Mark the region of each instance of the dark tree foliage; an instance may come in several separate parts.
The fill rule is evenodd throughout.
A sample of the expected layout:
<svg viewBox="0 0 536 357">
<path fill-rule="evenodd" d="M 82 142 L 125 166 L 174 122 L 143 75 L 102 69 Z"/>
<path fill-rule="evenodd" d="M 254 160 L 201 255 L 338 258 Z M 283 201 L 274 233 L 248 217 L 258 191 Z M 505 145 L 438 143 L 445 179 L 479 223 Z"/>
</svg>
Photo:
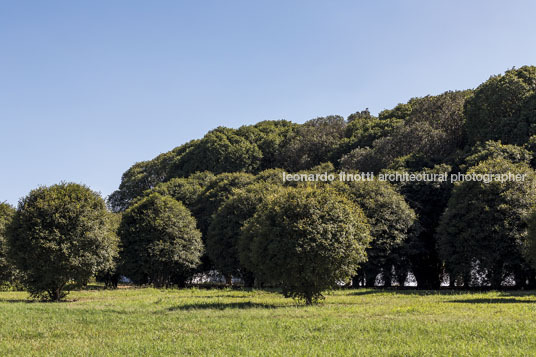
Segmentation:
<svg viewBox="0 0 536 357">
<path fill-rule="evenodd" d="M 380 120 L 397 119 L 404 120 L 408 118 L 411 113 L 412 109 L 412 104 L 411 100 L 407 103 L 402 103 L 398 104 L 395 108 L 386 110 L 380 112 L 378 116 Z"/>
<path fill-rule="evenodd" d="M 209 132 L 190 150 L 178 160 L 175 176 L 187 176 L 193 173 L 203 171 L 209 170 L 214 173 L 235 172 L 256 172 L 260 168 L 262 157 L 262 153 L 255 143 L 246 139 L 238 130 L 220 127 Z"/>
<path fill-rule="evenodd" d="M 331 183 L 328 181 L 321 181 L 323 180 L 315 181 L 288 181 L 288 179 L 283 182 L 282 179 L 282 173 L 280 173 L 278 177 L 278 183 L 288 187 L 309 187 L 321 189 Z M 294 174 L 303 175 L 307 175 L 328 174 L 339 175 L 335 171 L 334 165 L 330 162 L 326 162 L 313 167 L 307 170 L 298 171 Z"/>
<path fill-rule="evenodd" d="M 531 137 L 536 134 L 536 89 L 534 89 L 534 93 L 525 100 L 520 112 L 519 119 L 517 124 L 521 128 L 516 132 L 517 136 L 522 136 L 523 139 L 519 140 L 518 143 L 524 143 L 527 136 Z M 515 139 L 510 141 L 515 142 Z"/>
<path fill-rule="evenodd" d="M 375 117 L 368 115 L 364 115 L 361 113 L 357 113 L 360 115 L 353 114 L 349 116 L 347 125 L 345 131 L 345 138 L 342 139 L 333 155 L 333 157 L 338 159 L 344 157 L 350 152 L 359 148 L 364 149 L 370 148 L 377 139 L 391 135 L 397 127 L 401 125 L 403 121 L 396 118 L 392 118 L 381 120 Z"/>
<path fill-rule="evenodd" d="M 382 137 L 374 141 L 373 148 L 357 148 L 341 158 L 341 165 L 347 169 L 356 169 L 360 171 L 371 172 L 378 172 L 386 168 L 392 168 L 392 164 L 395 163 L 397 158 L 402 158 L 411 155 L 417 155 L 427 157 L 430 162 L 434 162 L 447 155 L 448 148 L 437 144 L 446 140 L 446 135 L 443 131 L 432 128 L 428 123 L 416 123 L 415 124 L 404 126 L 399 126 L 392 136 Z"/>
<path fill-rule="evenodd" d="M 322 297 L 322 292 L 335 287 L 339 281 L 346 281 L 354 275 L 360 263 L 366 260 L 365 249 L 370 241 L 369 228 L 365 216 L 360 208 L 331 189 L 317 190 L 310 188 L 288 188 L 280 193 L 270 197 L 260 205 L 254 216 L 247 221 L 243 231 L 244 238 L 251 241 L 250 257 L 254 273 L 263 281 L 281 286 L 285 296 L 301 299 L 310 305 Z"/>
<path fill-rule="evenodd" d="M 349 115 L 347 119 L 348 124 L 349 123 L 351 123 L 355 120 L 369 120 L 375 117 L 370 113 L 370 112 L 368 108 L 367 108 L 364 110 L 355 112 L 355 113 Z"/>
<path fill-rule="evenodd" d="M 532 267 L 534 269 L 536 269 L 536 208 L 533 207 L 528 215 L 526 216 L 525 221 L 527 225 L 527 235 L 525 243 L 523 247 L 522 246 L 523 251 L 523 255 L 527 261 Z"/>
<path fill-rule="evenodd" d="M 344 118 L 337 116 L 327 116 L 310 120 L 296 129 L 295 134 L 287 140 L 282 149 L 282 154 L 284 158 L 284 168 L 290 171 L 298 171 L 308 169 L 323 162 L 334 160 L 333 155 L 337 148 L 340 141 L 344 138 L 346 125 Z"/>
<path fill-rule="evenodd" d="M 117 252 L 117 239 L 111 228 L 110 217 L 103 199 L 96 193 L 84 186 L 72 183 L 62 183 L 57 185 L 35 189 L 26 197 L 21 200 L 8 236 L 9 257 L 23 274 L 23 283 L 32 296 L 57 301 L 65 297 L 65 289 L 68 283 L 73 282 L 80 285 L 86 284 L 91 276 L 101 269 L 105 268 L 111 264 Z"/>
<path fill-rule="evenodd" d="M 182 203 L 190 210 L 195 209 L 196 205 L 200 200 L 200 198 L 207 188 L 215 178 L 215 175 L 210 172 L 206 171 L 191 175 L 187 178 L 174 178 L 166 182 L 160 184 L 153 189 L 145 191 L 143 196 L 147 196 L 155 192 L 165 196 L 169 196 Z"/>
<path fill-rule="evenodd" d="M 500 142 L 494 141 L 488 141 L 484 143 L 476 145 L 472 148 L 470 154 L 464 159 L 464 163 L 461 165 L 461 169 L 465 171 L 469 168 L 476 165 L 481 162 L 491 159 L 499 159 L 501 158 L 509 161 L 513 163 L 524 163 L 529 164 L 533 158 L 533 154 L 528 150 L 522 147 L 513 145 L 505 145 Z"/>
<path fill-rule="evenodd" d="M 445 133 L 445 140 L 437 144 L 446 147 L 448 152 L 463 148 L 466 144 L 464 105 L 465 101 L 473 92 L 469 90 L 463 91 L 448 91 L 442 94 L 435 96 L 426 96 L 422 98 L 416 98 L 411 100 L 411 112 L 407 119 L 406 124 L 411 125 L 415 123 L 426 123 L 436 130 L 439 130 Z"/>
<path fill-rule="evenodd" d="M 191 175 L 187 178 L 174 178 L 167 182 L 162 183 L 153 189 L 144 192 L 144 195 L 133 201 L 135 203 L 154 193 L 158 193 L 164 196 L 169 196 L 182 203 L 189 209 L 197 222 L 197 226 L 202 234 L 203 242 L 206 244 L 208 229 L 211 223 L 213 216 L 220 206 L 233 194 L 233 190 L 243 188 L 255 181 L 255 176 L 245 173 L 226 173 L 215 175 L 207 171 Z M 207 255 L 202 256 L 202 263 L 199 267 L 200 271 L 206 271 L 212 269 L 213 265 Z"/>
<path fill-rule="evenodd" d="M 149 161 L 138 163 L 125 172 L 119 189 L 109 197 L 109 205 L 115 211 L 123 211 L 155 192 L 182 202 L 194 214 L 206 243 L 210 237 L 210 254 L 215 264 L 227 277 L 241 273 L 251 262 L 237 265 L 232 234 L 250 212 L 247 202 L 243 210 L 236 207 L 237 215 L 218 213 L 229 199 L 252 183 L 281 185 L 282 173 L 278 168 L 291 172 L 316 173 L 355 170 L 378 173 L 383 171 L 438 172 L 464 172 L 484 161 L 502 159 L 521 164 L 527 163 L 536 168 L 536 67 L 526 66 L 491 78 L 475 90 L 448 91 L 438 95 L 415 98 L 373 116 L 367 109 L 351 114 L 346 121 L 340 116 L 320 117 L 299 125 L 285 120 L 267 121 L 234 129 L 220 127 L 206 134 L 202 139 L 189 142 Z M 439 258 L 435 233 L 453 187 L 449 182 L 407 182 L 396 185 L 419 218 L 402 244 L 394 244 L 387 253 L 386 246 L 374 247 L 381 240 L 375 240 L 369 250 L 370 260 L 361 271 L 369 270 L 368 277 L 380 270 L 386 277 L 390 274 L 389 266 L 394 266 L 399 282 L 410 269 L 416 277 L 420 288 L 437 288 L 445 271 L 455 277 L 451 264 L 446 264 Z M 324 183 L 285 182 L 284 186 L 322 190 L 331 185 Z M 504 271 L 522 276 L 527 271 L 518 272 L 521 262 L 516 268 L 504 267 Z M 213 269 L 208 257 L 204 255 L 202 270 Z M 385 238 L 387 242 L 398 242 L 395 237 Z M 382 195 L 369 201 L 382 201 Z M 457 280 L 468 280 L 458 274 Z M 363 206 L 371 222 L 372 217 Z"/>
<path fill-rule="evenodd" d="M 183 155 L 199 143 L 195 140 L 178 147 L 167 153 L 159 155 L 153 160 L 136 163 L 122 175 L 122 179 L 119 188 L 109 196 L 108 203 L 111 209 L 116 212 L 124 211 L 131 204 L 132 200 L 141 195 L 145 191 L 150 189 L 176 175 L 176 163 Z"/>
<path fill-rule="evenodd" d="M 285 142 L 292 136 L 299 125 L 285 120 L 279 120 L 277 121 L 263 121 L 251 126 L 244 126 L 238 129 L 238 133 L 249 141 L 256 144 L 262 153 L 262 158 L 259 167 L 260 170 L 264 170 L 284 166 L 286 160 L 282 152 L 282 148 Z"/>
<path fill-rule="evenodd" d="M 529 138 L 527 142 L 523 147 L 528 151 L 529 151 L 532 156 L 529 162 L 532 168 L 536 168 L 536 135 L 534 135 Z"/>
<path fill-rule="evenodd" d="M 407 268 L 415 275 L 419 289 L 439 289 L 443 274 L 442 262 L 437 251 L 436 237 L 435 233 L 439 224 L 440 218 L 446 207 L 450 194 L 452 185 L 447 181 L 443 182 L 437 181 L 421 181 L 407 182 L 398 183 L 400 191 L 404 196 L 410 206 L 415 212 L 417 216 L 417 224 L 414 231 L 405 242 L 402 254 L 407 257 L 410 264 Z M 417 171 L 423 173 L 432 174 L 451 173 L 451 167 L 444 165 L 439 165 L 433 168 L 427 168 Z"/>
<path fill-rule="evenodd" d="M 233 191 L 232 196 L 222 204 L 214 215 L 208 230 L 207 239 L 207 253 L 216 268 L 225 276 L 228 283 L 231 283 L 231 275 L 242 277 L 247 285 L 252 286 L 252 274 L 244 266 L 240 264 L 239 255 L 239 245 L 238 241 L 241 233 L 241 229 L 245 221 L 254 215 L 258 207 L 263 201 L 266 196 L 277 190 L 279 186 L 262 182 L 258 182 L 241 189 Z"/>
<path fill-rule="evenodd" d="M 366 172 L 378 172 L 387 166 L 387 162 L 373 149 L 370 147 L 359 147 L 346 154 L 342 156 L 339 162 L 340 165 L 343 170 L 356 170 Z"/>
<path fill-rule="evenodd" d="M 527 276 L 527 265 L 524 260 L 522 254 L 526 238 L 526 223 L 524 219 L 536 202 L 536 191 L 533 187 L 536 183 L 536 176 L 533 170 L 524 163 L 515 164 L 501 158 L 485 160 L 469 170 L 467 174 L 498 174 L 507 173 L 525 175 L 524 181 L 509 180 L 504 182 L 492 181 L 488 183 L 473 181 L 457 182 L 448 203 L 448 207 L 441 219 L 441 224 L 438 230 L 438 245 L 440 253 L 446 264 L 448 271 L 465 280 L 474 273 L 484 277 L 485 281 L 495 288 L 499 288 L 507 275 L 514 273 L 517 285 L 523 286 Z M 531 272 L 531 279 L 535 278 Z"/>
<path fill-rule="evenodd" d="M 359 147 L 371 147 L 374 141 L 382 137 L 388 136 L 393 133 L 394 129 L 403 123 L 403 121 L 395 118 L 391 119 L 381 120 L 375 117 L 368 118 L 355 118 L 350 121 L 346 128 L 345 135 L 349 142 L 354 148 Z"/>
<path fill-rule="evenodd" d="M 8 228 L 11 223 L 16 211 L 13 207 L 5 203 L 0 203 L 0 285 L 5 283 L 12 284 L 18 282 L 16 281 L 19 277 L 20 279 L 19 274 L 16 269 L 8 260 L 7 254 L 8 254 L 7 238 Z"/>
<path fill-rule="evenodd" d="M 109 213 L 109 226 L 116 243 L 112 245 L 110 251 L 113 255 L 110 259 L 106 260 L 106 264 L 102 264 L 99 268 L 96 274 L 96 280 L 105 284 L 105 287 L 109 289 L 117 289 L 121 275 L 120 274 L 120 259 L 119 252 L 120 248 L 119 243 L 118 231 L 122 216 L 122 213 Z"/>
<path fill-rule="evenodd" d="M 196 223 L 190 212 L 184 205 L 170 197 L 163 196 L 157 193 L 153 193 L 133 205 L 123 214 L 119 230 L 122 246 L 122 273 L 137 284 L 151 284 L 157 287 L 169 286 L 176 283 L 182 286 L 193 269 L 200 265 L 200 258 L 203 252 L 203 245 L 201 239 L 201 234 L 196 227 Z"/>
<path fill-rule="evenodd" d="M 268 169 L 261 172 L 255 176 L 255 182 L 262 182 L 270 184 L 279 185 L 281 185 L 283 181 L 283 173 L 284 171 L 280 169 Z"/>
<path fill-rule="evenodd" d="M 507 70 L 504 75 L 493 76 L 476 89 L 473 96 L 468 99 L 465 104 L 465 110 L 467 118 L 467 131 L 470 144 L 490 140 L 499 140 L 506 144 L 514 144 L 521 145 L 525 143 L 531 135 L 536 134 L 535 98 L 536 82 L 536 66 L 525 66 L 518 69 Z"/>
<path fill-rule="evenodd" d="M 362 146 L 358 147 L 342 157 L 340 163 L 343 168 L 377 172 L 387 168 L 396 168 L 401 161 L 411 160 L 413 168 L 429 167 L 445 161 L 458 150 L 462 150 L 466 142 L 464 129 L 465 119 L 463 109 L 464 101 L 471 92 L 465 91 L 449 91 L 437 96 L 429 96 L 411 99 L 406 106 L 400 106 L 392 112 L 384 112 L 380 117 L 380 122 L 392 121 L 388 128 L 387 135 L 383 135 L 374 140 L 371 147 Z M 405 117 L 403 123 L 396 116 L 398 115 Z"/>
<path fill-rule="evenodd" d="M 194 140 L 158 156 L 153 160 L 137 163 L 124 173 L 119 189 L 109 196 L 108 203 L 115 212 L 123 211 L 131 205 L 134 199 L 141 196 L 144 192 L 172 179 L 189 177 L 198 172 L 209 171 L 216 174 L 227 172 L 249 172 L 253 173 L 267 169 L 285 166 L 286 160 L 281 148 L 291 139 L 299 125 L 283 120 L 277 121 L 264 121 L 251 126 L 244 126 L 238 129 L 232 129 L 220 127 L 208 133 L 200 140 Z"/>
<path fill-rule="evenodd" d="M 401 255 L 402 245 L 407 239 L 416 220 L 416 216 L 414 212 L 405 201 L 403 196 L 399 193 L 387 182 L 375 180 L 371 181 L 335 182 L 334 187 L 345 196 L 362 208 L 369 222 L 372 241 L 367 251 L 368 260 L 361 268 L 362 274 L 354 282 L 365 277 L 367 286 L 373 286 L 377 275 L 382 273 L 386 286 L 390 286 L 392 277 L 392 267 L 399 268 L 400 278 L 396 277 L 400 284 L 404 283 L 408 271 L 400 261 L 405 258 Z"/>
<path fill-rule="evenodd" d="M 192 210 L 194 215 L 198 221 L 198 226 L 205 237 L 213 215 L 218 209 L 228 198 L 232 196 L 234 190 L 242 188 L 247 186 L 253 182 L 255 178 L 253 175 L 244 173 L 226 173 L 215 176 L 214 178 L 204 190 L 199 197 Z"/>
</svg>

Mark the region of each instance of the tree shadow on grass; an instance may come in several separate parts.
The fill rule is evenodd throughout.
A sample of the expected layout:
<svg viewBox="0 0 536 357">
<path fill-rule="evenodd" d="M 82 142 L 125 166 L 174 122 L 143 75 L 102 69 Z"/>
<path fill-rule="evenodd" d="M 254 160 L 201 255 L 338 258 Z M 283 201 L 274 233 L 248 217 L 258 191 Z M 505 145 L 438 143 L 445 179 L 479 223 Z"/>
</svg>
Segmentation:
<svg viewBox="0 0 536 357">
<path fill-rule="evenodd" d="M 521 297 L 530 296 L 536 296 L 536 291 L 534 290 L 514 290 L 512 291 L 501 291 L 500 294 L 502 296 Z"/>
<path fill-rule="evenodd" d="M 242 299 L 247 298 L 250 296 L 244 295 L 235 295 L 237 296 L 229 295 L 223 295 L 225 294 L 217 295 L 197 295 L 193 294 L 195 295 L 190 295 L 178 296 L 179 299 L 193 299 L 191 298 L 198 299 L 211 299 L 215 298 L 236 299 Z"/>
<path fill-rule="evenodd" d="M 92 284 L 79 288 L 73 288 L 73 291 L 77 290 L 80 291 L 95 291 L 112 290 L 108 288 L 107 288 L 103 285 L 97 285 Z"/>
<path fill-rule="evenodd" d="M 407 289 L 381 289 L 383 288 L 373 289 L 371 288 L 367 290 L 357 290 L 348 294 L 355 296 L 361 296 L 377 294 L 390 293 L 398 295 L 416 295 L 420 296 L 441 295 L 460 295 L 468 293 L 471 293 L 471 291 L 463 290 L 452 289 L 438 290 L 429 290 Z"/>
<path fill-rule="evenodd" d="M 200 310 L 215 310 L 238 309 L 249 309 L 254 308 L 273 309 L 277 308 L 288 307 L 289 306 L 285 306 L 270 304 L 247 302 L 220 303 L 219 303 L 197 303 L 181 305 L 176 306 L 168 308 L 167 311 L 177 311 Z"/>
<path fill-rule="evenodd" d="M 358 296 L 363 296 L 376 294 L 384 292 L 386 290 L 358 290 L 354 292 L 349 293 L 351 294 L 349 295 Z"/>
<path fill-rule="evenodd" d="M 426 296 L 439 295 L 443 296 L 466 295 L 482 293 L 497 292 L 500 296 L 511 297 L 529 297 L 536 296 L 536 290 L 494 290 L 486 288 L 475 288 L 471 289 L 455 288 L 443 288 L 439 290 L 421 290 L 413 288 L 402 288 L 404 289 L 396 288 L 368 288 L 364 289 L 358 289 L 353 291 L 349 291 L 348 295 L 357 296 L 364 296 L 369 295 L 390 293 L 396 295 L 411 295 Z M 520 303 L 525 302 L 536 302 L 531 300 L 518 300 Z M 484 298 L 481 300 L 493 300 Z M 496 300 L 505 300 L 499 298 Z"/>
<path fill-rule="evenodd" d="M 81 301 L 82 300 L 76 299 L 63 299 L 59 301 L 53 300 L 44 299 L 32 298 L 31 297 L 27 299 L 0 299 L 0 303 L 29 303 L 50 304 L 60 304 L 73 303 Z"/>
<path fill-rule="evenodd" d="M 38 302 L 38 300 L 28 299 L 0 299 L 0 303 L 33 303 Z"/>
<path fill-rule="evenodd" d="M 536 300 L 525 300 L 513 298 L 475 298 L 473 299 L 465 299 L 446 301 L 449 303 L 457 303 L 478 304 L 532 304 L 536 303 Z"/>
</svg>

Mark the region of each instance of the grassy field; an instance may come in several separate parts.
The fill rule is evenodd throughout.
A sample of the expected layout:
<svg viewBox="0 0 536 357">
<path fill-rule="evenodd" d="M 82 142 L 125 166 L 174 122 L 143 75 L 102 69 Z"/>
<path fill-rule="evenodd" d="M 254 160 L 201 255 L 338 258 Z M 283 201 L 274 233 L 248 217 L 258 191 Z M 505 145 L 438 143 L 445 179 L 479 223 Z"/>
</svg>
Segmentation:
<svg viewBox="0 0 536 357">
<path fill-rule="evenodd" d="M 390 355 L 397 356 L 450 355 L 454 356 L 469 355 L 534 355 L 536 351 L 536 297 L 533 292 L 495 292 L 481 293 L 360 290 L 344 290 L 331 293 L 321 305 L 312 307 L 298 306 L 277 294 L 263 291 L 122 289 L 111 291 L 97 290 L 71 292 L 66 303 L 51 303 L 29 302 L 25 292 L 0 292 L 0 355 L 195 355 Z"/>
</svg>

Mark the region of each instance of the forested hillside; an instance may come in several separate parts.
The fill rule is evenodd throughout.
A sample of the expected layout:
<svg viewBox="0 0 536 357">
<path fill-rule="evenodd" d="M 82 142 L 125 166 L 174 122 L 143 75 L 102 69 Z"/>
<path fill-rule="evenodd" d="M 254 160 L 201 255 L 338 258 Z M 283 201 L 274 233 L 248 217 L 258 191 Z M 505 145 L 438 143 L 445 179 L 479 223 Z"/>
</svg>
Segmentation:
<svg viewBox="0 0 536 357">
<path fill-rule="evenodd" d="M 58 300 L 64 298 L 67 286 L 86 284 L 94 275 L 112 288 L 123 275 L 135 284 L 161 287 L 184 286 L 210 274 L 220 274 L 228 285 L 279 287 L 284 294 L 311 304 L 322 298 L 322 292 L 341 284 L 357 286 L 404 286 L 414 278 L 420 289 L 437 289 L 444 284 L 453 287 L 536 288 L 536 277 L 536 67 L 527 66 L 494 76 L 473 90 L 449 91 L 438 95 L 412 99 L 374 116 L 366 109 L 344 118 L 336 115 L 316 118 L 299 125 L 286 120 L 266 121 L 236 129 L 218 127 L 197 140 L 193 140 L 149 161 L 137 163 L 123 174 L 121 185 L 108 199 L 109 212 L 99 194 L 82 185 L 66 183 L 35 189 L 21 200 L 16 210 L 5 203 L 0 206 L 0 282 L 27 289 L 34 296 Z M 524 180 L 451 180 L 387 181 L 378 179 L 349 181 L 333 180 L 313 181 L 283 180 L 283 173 L 336 174 L 341 173 L 410 174 L 504 175 Z"/>
<path fill-rule="evenodd" d="M 450 284 L 491 284 L 497 287 L 508 278 L 518 286 L 535 285 L 534 272 L 522 254 L 526 244 L 526 216 L 536 201 L 533 170 L 536 164 L 536 66 L 524 66 L 492 77 L 473 90 L 453 91 L 411 99 L 374 116 L 366 108 L 345 118 L 337 115 L 316 118 L 299 125 L 286 120 L 266 121 L 236 129 L 217 127 L 200 139 L 191 141 L 151 160 L 137 163 L 124 173 L 119 189 L 109 197 L 109 205 L 115 212 L 122 212 L 135 202 L 153 192 L 173 197 L 190 209 L 197 221 L 210 256 L 203 259 L 207 267 L 214 263 L 227 274 L 240 274 L 241 269 L 236 246 L 241 224 L 255 212 L 255 200 L 260 201 L 263 193 L 282 186 L 281 169 L 290 172 L 358 171 L 379 173 L 388 171 L 433 172 L 512 171 L 526 173 L 528 178 L 522 183 L 495 184 L 434 182 L 345 184 L 331 185 L 355 202 L 363 209 L 371 227 L 373 239 L 368 250 L 368 259 L 354 281 L 372 285 L 380 272 L 386 285 L 396 282 L 402 284 L 411 270 L 420 287 L 437 288 L 447 272 L 451 274 Z M 240 216 L 228 220 L 230 210 Z M 218 259 L 218 253 L 227 258 Z"/>
</svg>

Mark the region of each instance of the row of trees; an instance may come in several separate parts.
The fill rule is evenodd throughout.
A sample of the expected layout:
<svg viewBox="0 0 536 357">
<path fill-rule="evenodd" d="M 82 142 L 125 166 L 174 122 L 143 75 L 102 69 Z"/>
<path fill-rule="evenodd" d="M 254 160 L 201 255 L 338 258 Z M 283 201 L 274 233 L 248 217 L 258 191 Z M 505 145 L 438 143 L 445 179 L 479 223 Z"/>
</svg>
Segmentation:
<svg viewBox="0 0 536 357">
<path fill-rule="evenodd" d="M 191 212 L 180 202 L 169 196 L 154 192 L 138 200 L 120 216 L 106 210 L 104 200 L 85 186 L 69 183 L 64 183 L 54 186 L 37 188 L 21 201 L 17 210 L 2 204 L 2 273 L 6 281 L 18 281 L 35 297 L 56 300 L 64 299 L 68 286 L 84 286 L 94 274 L 109 279 L 118 274 L 126 275 L 137 285 L 151 284 L 157 287 L 165 287 L 175 284 L 181 285 L 199 269 L 203 270 L 201 260 L 205 250 L 201 233 Z M 256 282 L 282 288 L 286 296 L 302 299 L 309 304 L 321 298 L 321 292 L 353 277 L 360 264 L 367 260 L 367 249 L 371 240 L 371 227 L 364 211 L 356 204 L 342 195 L 341 188 L 287 187 L 278 186 L 265 180 L 269 175 L 263 179 L 253 180 L 241 190 L 235 190 L 218 210 L 209 226 L 208 256 L 213 260 L 214 267 L 228 276 L 241 276 L 247 284 Z M 349 189 L 355 195 L 381 194 L 384 189 L 374 185 L 369 190 Z M 241 181 L 227 174 L 227 180 L 220 182 L 218 193 L 228 188 L 227 183 Z M 220 232 L 231 233 L 218 239 Z M 225 214 L 230 220 L 222 220 Z"/>
<path fill-rule="evenodd" d="M 240 277 L 248 287 L 255 284 L 281 287 L 286 295 L 304 299 L 308 304 L 321 297 L 322 291 L 353 279 L 354 285 L 373 286 L 380 273 L 386 285 L 396 282 L 402 286 L 411 270 L 420 283 L 429 275 L 436 273 L 438 280 L 447 272 L 453 285 L 470 286 L 487 282 L 496 289 L 511 274 L 520 287 L 534 284 L 534 271 L 529 264 L 535 260 L 536 231 L 527 237 L 527 223 L 536 221 L 533 209 L 536 200 L 535 173 L 525 162 L 514 163 L 496 154 L 468 169 L 468 173 L 510 173 L 526 175 L 524 181 L 462 182 L 454 186 L 436 233 L 438 259 L 442 262 L 435 272 L 421 273 L 416 264 L 433 258 L 420 255 L 423 235 L 427 228 L 422 226 L 414 211 L 397 188 L 386 182 L 376 180 L 370 181 L 311 183 L 287 182 L 284 186 L 277 171 L 269 170 L 255 176 L 239 173 L 214 175 L 207 173 L 196 175 L 194 179 L 176 179 L 147 192 L 121 214 L 109 212 L 100 196 L 86 187 L 75 184 L 63 184 L 35 189 L 21 201 L 17 210 L 5 204 L 0 205 L 0 276 L 3 281 L 21 283 L 33 296 L 58 300 L 65 297 L 65 287 L 85 284 L 95 275 L 110 283 L 123 274 L 139 285 L 151 284 L 157 287 L 184 286 L 194 273 L 215 269 L 222 273 L 230 285 L 232 277 Z M 202 217 L 208 217 L 206 235 L 199 228 Z M 490 146 L 510 153 L 507 146 L 494 146 Z M 320 169 L 334 170 L 329 164 Z"/>
<path fill-rule="evenodd" d="M 107 211 L 103 199 L 83 186 L 64 184 L 35 190 L 21 201 L 17 210 L 2 204 L 0 212 L 0 277 L 6 281 L 20 281 L 35 295 L 61 299 L 64 287 L 73 282 L 84 284 L 94 273 L 112 284 L 123 274 L 136 283 L 160 286 L 183 285 L 196 273 L 217 270 L 231 283 L 233 277 L 240 277 L 246 285 L 280 286 L 287 296 L 299 297 L 309 303 L 321 297 L 321 291 L 352 278 L 354 285 L 373 286 L 381 276 L 384 285 L 403 285 L 411 271 L 420 288 L 437 288 L 447 279 L 451 286 L 490 286 L 497 288 L 508 281 L 519 287 L 536 287 L 533 265 L 536 249 L 535 179 L 536 67 L 521 67 L 493 77 L 474 90 L 447 92 L 440 95 L 416 98 L 373 116 L 366 110 L 350 115 L 346 120 L 339 116 L 320 117 L 300 125 L 285 121 L 268 121 L 236 129 L 220 128 L 150 161 L 137 163 L 124 174 L 119 188 L 107 201 L 113 213 Z M 455 173 L 510 173 L 526 175 L 523 182 L 402 182 L 394 184 L 378 181 L 308 183 L 282 182 L 282 171 L 317 173 L 345 171 Z M 52 271 L 63 273 L 57 280 Z"/>
</svg>

